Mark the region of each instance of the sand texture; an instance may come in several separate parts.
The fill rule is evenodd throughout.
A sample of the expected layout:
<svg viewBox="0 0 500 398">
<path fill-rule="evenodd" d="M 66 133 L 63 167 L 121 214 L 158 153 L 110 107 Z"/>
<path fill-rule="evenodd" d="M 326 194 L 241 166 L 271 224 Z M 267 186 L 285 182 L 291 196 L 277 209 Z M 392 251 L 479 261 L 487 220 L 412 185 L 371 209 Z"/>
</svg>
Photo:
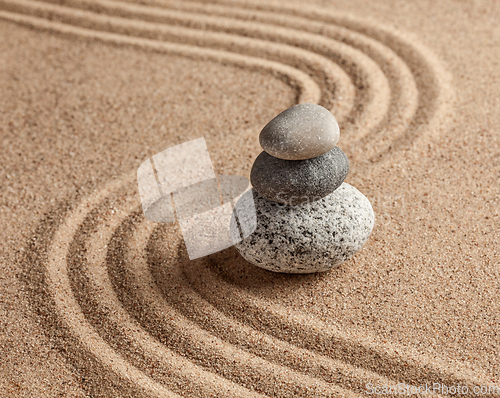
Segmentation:
<svg viewBox="0 0 500 398">
<path fill-rule="evenodd" d="M 499 1 L 321 0 L 282 2 L 271 0 L 217 0 L 206 2 L 171 0 L 0 0 L 0 397 L 369 397 L 366 385 L 427 384 L 500 387 L 500 56 Z M 371 200 L 376 216 L 374 231 L 362 251 L 336 269 L 320 274 L 292 275 L 274 273 L 249 265 L 234 248 L 190 262 L 178 224 L 157 224 L 143 218 L 135 177 L 138 166 L 156 152 L 204 136 L 216 173 L 249 176 L 252 163 L 261 151 L 257 135 L 269 120 L 288 107 L 303 102 L 317 103 L 332 111 L 340 124 L 340 147 L 350 159 L 350 170 L 346 180 Z"/>
</svg>

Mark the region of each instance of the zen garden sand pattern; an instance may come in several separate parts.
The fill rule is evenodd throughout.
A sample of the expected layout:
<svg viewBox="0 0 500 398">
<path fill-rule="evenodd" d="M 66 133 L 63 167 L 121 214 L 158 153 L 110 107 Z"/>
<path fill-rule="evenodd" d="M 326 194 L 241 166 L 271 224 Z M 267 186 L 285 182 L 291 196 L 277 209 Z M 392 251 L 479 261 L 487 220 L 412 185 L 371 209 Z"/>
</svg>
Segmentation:
<svg viewBox="0 0 500 398">
<path fill-rule="evenodd" d="M 499 2 L 322 0 L 284 2 L 256 0 L 179 1 L 175 0 L 0 0 L 0 140 L 2 147 L 0 198 L 0 397 L 374 397 L 371 387 L 440 385 L 487 389 L 475 396 L 497 397 L 500 383 L 500 270 L 499 266 L 500 130 L 498 46 Z M 374 225 L 361 250 L 330 270 L 302 274 L 274 272 L 250 264 L 236 247 L 190 261 L 177 224 L 157 224 L 144 218 L 137 189 L 136 170 L 143 161 L 164 149 L 204 136 L 217 175 L 239 175 L 251 179 L 252 166 L 280 161 L 259 156 L 269 142 L 259 142 L 259 132 L 278 114 L 298 104 L 318 104 L 337 119 L 340 135 L 323 146 L 329 169 L 339 180 L 330 186 L 318 186 L 319 203 L 330 195 L 363 195 L 375 215 Z M 268 155 L 283 161 L 308 161 L 319 149 L 310 147 L 302 159 L 280 159 L 280 150 Z M 438 397 L 454 395 L 442 388 L 427 395 Z M 318 228 L 328 217 L 308 224 Z"/>
</svg>

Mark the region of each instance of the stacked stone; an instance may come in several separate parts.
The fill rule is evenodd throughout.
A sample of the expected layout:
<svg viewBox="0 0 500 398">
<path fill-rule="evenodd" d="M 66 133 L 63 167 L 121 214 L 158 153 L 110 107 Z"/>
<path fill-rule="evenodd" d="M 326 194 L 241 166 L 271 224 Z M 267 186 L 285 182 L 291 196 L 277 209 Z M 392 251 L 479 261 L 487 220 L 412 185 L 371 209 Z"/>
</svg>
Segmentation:
<svg viewBox="0 0 500 398">
<path fill-rule="evenodd" d="M 264 151 L 256 159 L 253 166 L 250 179 L 255 190 L 262 196 L 272 201 L 289 205 L 295 205 L 314 202 L 328 195 L 340 186 L 347 176 L 349 169 L 349 161 L 341 149 L 336 146 L 340 136 L 338 124 L 334 116 L 326 109 L 316 104 L 299 104 L 288 109 L 281 113 L 268 123 L 260 133 L 259 141 Z"/>
<path fill-rule="evenodd" d="M 305 273 L 326 271 L 339 265 L 360 250 L 370 235 L 374 225 L 374 212 L 368 199 L 352 186 L 344 182 L 349 170 L 349 159 L 337 145 L 340 135 L 338 124 L 334 117 L 327 109 L 315 104 L 299 104 L 284 111 L 268 123 L 260 133 L 259 141 L 264 151 L 257 157 L 252 168 L 250 178 L 253 188 L 251 192 L 257 216 L 257 227 L 253 233 L 235 245 L 242 256 L 254 265 L 273 271 L 291 273 Z"/>
</svg>

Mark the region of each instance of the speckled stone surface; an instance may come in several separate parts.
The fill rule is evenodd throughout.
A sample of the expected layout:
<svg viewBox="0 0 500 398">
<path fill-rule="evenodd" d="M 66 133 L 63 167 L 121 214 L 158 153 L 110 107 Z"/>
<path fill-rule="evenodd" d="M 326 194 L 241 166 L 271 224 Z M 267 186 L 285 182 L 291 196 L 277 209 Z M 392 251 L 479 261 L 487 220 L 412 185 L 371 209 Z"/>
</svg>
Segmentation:
<svg viewBox="0 0 500 398">
<path fill-rule="evenodd" d="M 263 151 L 257 158 L 252 168 L 250 177 L 252 185 L 259 194 L 270 200 L 280 203 L 294 205 L 316 201 L 330 194 L 342 184 L 349 172 L 349 162 L 347 157 L 340 148 L 336 147 L 321 156 L 305 160 L 285 160 L 276 158 Z"/>
<path fill-rule="evenodd" d="M 319 105 L 315 104 L 304 103 L 293 106 L 282 112 L 270 121 L 263 129 L 260 134 L 259 139 L 261 147 L 269 154 L 280 159 L 293 160 L 300 160 L 313 158 L 321 155 L 333 149 L 338 142 L 340 134 L 338 123 L 333 115 L 325 108 Z"/>
<path fill-rule="evenodd" d="M 257 266 L 271 271 L 287 273 L 309 273 L 327 271 L 339 265 L 360 250 L 370 235 L 374 225 L 375 217 L 370 201 L 359 190 L 344 182 L 340 187 L 331 194 L 313 203 L 297 206 L 286 206 L 269 200 L 261 196 L 253 189 L 246 194 L 253 195 L 257 219 L 257 227 L 252 234 L 234 246 L 247 261 Z M 236 224 L 233 217 L 231 228 L 233 234 L 237 233 Z"/>
</svg>

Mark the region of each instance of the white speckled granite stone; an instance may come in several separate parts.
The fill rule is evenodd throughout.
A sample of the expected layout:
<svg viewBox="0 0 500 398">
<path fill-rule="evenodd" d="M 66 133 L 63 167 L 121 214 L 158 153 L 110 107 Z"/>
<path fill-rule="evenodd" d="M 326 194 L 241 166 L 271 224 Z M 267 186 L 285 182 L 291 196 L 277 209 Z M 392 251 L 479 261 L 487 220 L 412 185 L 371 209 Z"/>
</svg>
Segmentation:
<svg viewBox="0 0 500 398">
<path fill-rule="evenodd" d="M 339 140 L 340 133 L 338 124 L 334 116 L 325 108 L 316 104 L 305 103 L 293 106 L 282 112 L 274 118 L 264 127 L 259 136 L 259 142 L 264 151 L 273 156 L 280 159 L 291 160 L 299 160 L 310 159 L 321 155 L 333 149 Z"/>
<path fill-rule="evenodd" d="M 246 194 L 253 195 L 257 219 L 257 227 L 253 233 L 234 246 L 247 261 L 257 266 L 271 271 L 287 273 L 309 273 L 327 271 L 339 265 L 360 250 L 370 235 L 374 226 L 375 216 L 369 201 L 359 190 L 344 182 L 339 188 L 329 195 L 313 203 L 294 206 L 280 204 L 269 200 L 261 196 L 253 189 Z M 237 228 L 233 217 L 231 228 L 233 234 L 237 233 Z"/>
</svg>

